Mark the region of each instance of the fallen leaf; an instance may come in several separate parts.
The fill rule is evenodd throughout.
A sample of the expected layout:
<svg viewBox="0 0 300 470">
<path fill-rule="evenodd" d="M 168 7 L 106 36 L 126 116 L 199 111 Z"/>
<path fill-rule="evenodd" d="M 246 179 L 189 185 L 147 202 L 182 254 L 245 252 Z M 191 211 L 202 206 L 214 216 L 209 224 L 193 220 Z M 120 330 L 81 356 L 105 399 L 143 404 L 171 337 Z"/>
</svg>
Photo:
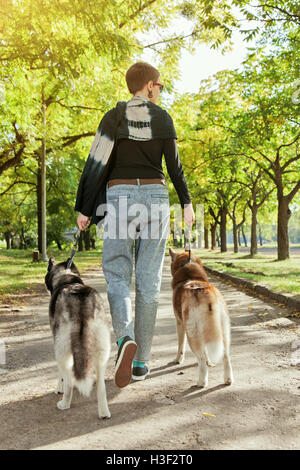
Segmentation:
<svg viewBox="0 0 300 470">
<path fill-rule="evenodd" d="M 203 412 L 203 414 L 202 412 L 203 416 L 208 417 L 216 418 L 216 415 L 208 413 Z"/>
</svg>

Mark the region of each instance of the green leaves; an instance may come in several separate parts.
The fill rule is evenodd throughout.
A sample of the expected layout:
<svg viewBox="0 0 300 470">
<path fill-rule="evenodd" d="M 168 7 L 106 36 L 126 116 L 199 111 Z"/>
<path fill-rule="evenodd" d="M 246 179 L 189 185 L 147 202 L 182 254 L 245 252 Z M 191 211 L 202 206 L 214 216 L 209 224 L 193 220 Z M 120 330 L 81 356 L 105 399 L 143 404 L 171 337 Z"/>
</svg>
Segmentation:
<svg viewBox="0 0 300 470">
<path fill-rule="evenodd" d="M 295 39 L 299 15 L 294 1 L 268 1 L 268 7 L 259 2 L 252 8 L 249 0 L 185 0 L 181 2 L 174 0 L 96 0 L 92 2 L 84 0 L 17 0 L 2 0 L 0 22 L 2 37 L 0 51 L 0 167 L 3 216 L 19 229 L 19 220 L 30 221 L 35 224 L 37 170 L 42 138 L 41 104 L 41 89 L 45 88 L 47 129 L 46 142 L 47 156 L 49 231 L 52 225 L 64 230 L 65 224 L 75 223 L 72 207 L 79 176 L 101 117 L 120 100 L 129 99 L 124 73 L 133 62 L 140 59 L 146 50 L 150 50 L 168 90 L 172 92 L 174 79 L 179 76 L 179 60 L 183 49 L 192 50 L 200 42 L 215 48 L 227 48 L 234 31 L 239 27 L 249 42 L 264 28 L 272 40 L 267 49 L 265 35 L 260 35 L 260 45 L 251 52 L 241 73 L 222 72 L 202 83 L 198 94 L 181 96 L 175 101 L 172 114 L 178 131 L 180 155 L 194 196 L 202 199 L 209 194 L 215 195 L 215 184 L 245 175 L 245 156 L 257 159 L 258 166 L 267 172 L 278 147 L 294 136 L 297 109 L 291 101 L 297 68 L 296 59 L 299 55 Z M 298 163 L 293 158 L 294 146 L 280 148 L 284 164 L 288 163 L 283 181 L 289 186 L 293 180 Z M 23 194 L 12 194 L 18 184 Z M 57 218 L 58 213 L 64 213 L 63 224 Z M 244 19 L 251 21 L 246 26 Z M 171 101 L 166 97 L 165 104 Z"/>
</svg>

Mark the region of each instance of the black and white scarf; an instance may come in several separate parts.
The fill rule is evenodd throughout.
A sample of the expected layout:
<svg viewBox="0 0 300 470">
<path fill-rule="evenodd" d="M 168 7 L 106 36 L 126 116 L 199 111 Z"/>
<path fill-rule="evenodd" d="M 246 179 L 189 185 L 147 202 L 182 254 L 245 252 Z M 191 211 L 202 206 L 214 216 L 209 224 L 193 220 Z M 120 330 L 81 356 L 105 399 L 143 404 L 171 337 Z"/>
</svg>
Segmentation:
<svg viewBox="0 0 300 470">
<path fill-rule="evenodd" d="M 99 125 L 90 151 L 81 176 L 77 192 L 75 210 L 80 212 L 84 215 L 90 217 L 90 224 L 98 223 L 104 218 L 105 214 L 98 215 L 96 214 L 98 206 L 106 203 L 106 184 L 113 166 L 114 161 L 113 157 L 118 139 L 130 139 L 140 141 L 146 141 L 156 139 L 177 139 L 177 137 L 172 118 L 165 110 L 149 101 L 144 95 L 137 95 L 127 102 L 118 102 L 116 107 L 107 112 L 102 119 Z"/>
</svg>

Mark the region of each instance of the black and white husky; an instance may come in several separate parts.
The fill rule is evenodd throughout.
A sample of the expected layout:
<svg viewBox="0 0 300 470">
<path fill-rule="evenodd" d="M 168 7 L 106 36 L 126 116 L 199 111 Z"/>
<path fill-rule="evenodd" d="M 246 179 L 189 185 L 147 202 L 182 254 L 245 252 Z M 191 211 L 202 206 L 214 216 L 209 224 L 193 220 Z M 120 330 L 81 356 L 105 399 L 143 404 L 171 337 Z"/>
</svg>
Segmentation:
<svg viewBox="0 0 300 470">
<path fill-rule="evenodd" d="M 51 294 L 49 309 L 50 326 L 54 337 L 54 349 L 59 371 L 59 378 L 57 392 L 63 394 L 63 399 L 57 402 L 57 407 L 61 410 L 69 409 L 71 404 L 73 388 L 74 384 L 83 396 L 89 396 L 94 382 L 94 374 L 96 371 L 97 383 L 98 413 L 100 418 L 110 418 L 111 415 L 107 403 L 105 381 L 105 372 L 110 353 L 110 331 L 105 319 L 105 314 L 102 300 L 100 295 L 95 289 L 84 284 L 80 277 L 80 273 L 73 262 L 70 269 L 67 269 L 67 262 L 55 263 L 54 259 L 50 257 L 45 283 Z"/>
</svg>

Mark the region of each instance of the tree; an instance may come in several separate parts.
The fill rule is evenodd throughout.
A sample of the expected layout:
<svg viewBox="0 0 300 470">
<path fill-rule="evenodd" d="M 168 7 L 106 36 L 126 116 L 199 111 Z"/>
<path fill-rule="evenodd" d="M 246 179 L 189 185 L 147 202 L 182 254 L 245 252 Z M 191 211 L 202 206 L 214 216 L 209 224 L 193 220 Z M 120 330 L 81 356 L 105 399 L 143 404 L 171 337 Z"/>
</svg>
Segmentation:
<svg viewBox="0 0 300 470">
<path fill-rule="evenodd" d="M 300 188 L 299 170 L 300 156 L 298 149 L 298 143 L 300 135 L 297 123 L 298 108 L 293 103 L 291 98 L 292 92 L 290 85 L 296 77 L 296 71 L 289 59 L 291 51 L 276 51 L 268 57 L 262 56 L 252 57 L 244 72 L 238 78 L 248 84 L 247 94 L 252 107 L 245 112 L 240 113 L 240 117 L 236 119 L 236 125 L 233 131 L 235 141 L 243 142 L 246 158 L 252 159 L 258 167 L 272 182 L 276 187 L 278 207 L 277 228 L 278 254 L 278 260 L 283 260 L 289 257 L 289 244 L 288 225 L 290 214 L 289 206 Z"/>
<path fill-rule="evenodd" d="M 257 169 L 255 173 L 264 174 L 270 181 L 270 185 L 258 206 L 265 201 L 268 194 L 275 185 L 277 191 L 278 213 L 277 219 L 278 231 L 278 260 L 289 258 L 289 247 L 288 224 L 290 213 L 289 205 L 300 189 L 299 170 L 300 156 L 298 150 L 299 133 L 297 120 L 298 112 L 297 106 L 293 104 L 292 95 L 294 91 L 291 85 L 295 80 L 297 76 L 296 46 L 287 39 L 286 45 L 287 49 L 283 50 L 276 46 L 267 56 L 261 52 L 250 54 L 241 72 L 220 72 L 215 76 L 217 90 L 207 91 L 205 100 L 201 89 L 199 93 L 200 109 L 199 131 L 220 128 L 223 133 L 215 145 L 214 158 L 222 161 L 229 156 L 244 160 L 243 168 L 248 168 L 247 160 L 254 162 Z M 252 202 L 256 193 L 258 180 L 255 175 L 252 184 L 256 183 L 256 188 L 252 187 Z M 252 206 L 253 222 L 258 209 L 257 202 Z M 221 163 L 224 176 L 226 171 L 226 166 Z M 255 228 L 253 225 L 253 241 Z"/>
<path fill-rule="evenodd" d="M 172 90 L 172 82 L 178 72 L 178 65 L 181 48 L 192 49 L 196 42 L 202 40 L 213 43 L 221 43 L 227 39 L 226 32 L 215 26 L 202 29 L 199 15 L 205 2 L 186 1 L 180 5 L 174 0 L 167 3 L 161 0 L 131 0 L 127 2 L 113 0 L 89 2 L 78 1 L 43 0 L 42 4 L 33 0 L 2 0 L 0 12 L 0 29 L 2 33 L 0 52 L 0 78 L 5 89 L 5 100 L 0 107 L 2 131 L 0 141 L 0 175 L 12 168 L 25 166 L 30 174 L 36 175 L 39 246 L 45 257 L 46 222 L 46 156 L 57 153 L 63 153 L 66 147 L 95 134 L 97 126 L 102 116 L 119 98 L 124 99 L 124 74 L 132 60 L 148 47 L 154 50 L 160 60 L 161 72 L 166 74 L 166 86 Z M 169 34 L 168 29 L 170 22 L 183 16 L 190 21 L 193 30 L 187 34 Z M 150 44 L 142 44 L 137 33 L 158 30 L 163 38 Z M 86 157 L 90 140 L 86 140 L 86 144 L 78 147 L 83 151 L 80 163 L 81 168 Z M 222 16 L 222 8 L 216 6 L 213 10 L 213 15 Z M 210 15 L 206 23 L 211 24 Z M 7 185 L 17 184 L 16 180 Z"/>
</svg>

